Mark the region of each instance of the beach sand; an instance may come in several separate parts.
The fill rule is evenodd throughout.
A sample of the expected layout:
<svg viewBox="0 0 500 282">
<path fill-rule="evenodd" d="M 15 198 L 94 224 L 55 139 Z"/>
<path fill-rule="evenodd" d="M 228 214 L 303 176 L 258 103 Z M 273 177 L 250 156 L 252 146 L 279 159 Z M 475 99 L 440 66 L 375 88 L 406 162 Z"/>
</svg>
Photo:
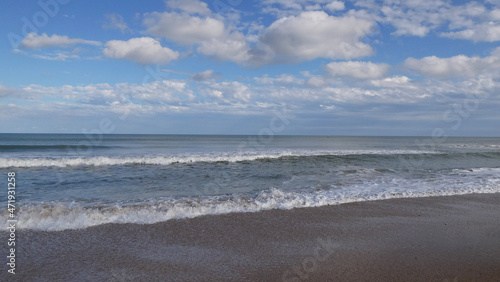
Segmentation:
<svg viewBox="0 0 500 282">
<path fill-rule="evenodd" d="M 500 281 L 500 194 L 474 195 L 385 200 L 289 210 L 274 210 L 255 213 L 239 213 L 174 220 L 150 225 L 128 224 L 107 224 L 86 229 L 49 232 L 18 230 L 16 276 L 6 273 L 6 266 L 0 277 L 2 281 L 96 281 L 392 281 Z M 2 232 L 2 240 L 6 242 L 6 234 Z"/>
</svg>

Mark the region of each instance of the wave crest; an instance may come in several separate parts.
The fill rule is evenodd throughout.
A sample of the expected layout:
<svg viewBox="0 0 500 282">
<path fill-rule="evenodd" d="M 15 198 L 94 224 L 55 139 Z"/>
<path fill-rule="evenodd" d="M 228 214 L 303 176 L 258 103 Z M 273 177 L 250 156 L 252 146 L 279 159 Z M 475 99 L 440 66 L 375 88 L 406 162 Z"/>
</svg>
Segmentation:
<svg viewBox="0 0 500 282">
<path fill-rule="evenodd" d="M 14 159 L 0 158 L 0 168 L 4 168 L 17 167 L 21 168 L 32 167 L 57 167 L 80 166 L 96 166 L 119 165 L 169 165 L 175 163 L 219 162 L 238 162 L 280 158 L 285 157 L 331 156 L 364 155 L 390 155 L 413 154 L 436 154 L 436 152 L 426 152 L 414 150 L 376 150 L 366 151 L 361 150 L 357 151 L 326 151 L 278 152 L 258 153 L 260 152 L 241 154 L 235 153 L 231 154 L 223 153 L 215 155 L 216 154 L 177 156 L 149 156 L 127 157 L 111 157 L 107 156 L 91 157 L 48 158 L 20 158 Z"/>
<path fill-rule="evenodd" d="M 30 229 L 50 231 L 58 231 L 68 229 L 77 229 L 110 223 L 123 223 L 150 224 L 180 218 L 191 218 L 206 215 L 224 214 L 238 212 L 256 212 L 265 210 L 278 209 L 288 210 L 295 208 L 315 207 L 347 203 L 398 198 L 411 198 L 437 196 L 459 195 L 475 193 L 500 193 L 500 184 L 496 182 L 480 187 L 463 187 L 452 189 L 444 189 L 420 191 L 381 191 L 376 193 L 362 192 L 349 193 L 332 190 L 318 190 L 306 192 L 291 192 L 273 188 L 258 193 L 254 195 L 213 196 L 195 199 L 186 198 L 180 199 L 168 199 L 132 204 L 116 204 L 111 206 L 85 207 L 76 204 L 50 203 L 25 205 L 21 207 L 18 213 L 18 228 L 23 229 Z M 8 216 L 4 210 L 4 218 Z"/>
</svg>

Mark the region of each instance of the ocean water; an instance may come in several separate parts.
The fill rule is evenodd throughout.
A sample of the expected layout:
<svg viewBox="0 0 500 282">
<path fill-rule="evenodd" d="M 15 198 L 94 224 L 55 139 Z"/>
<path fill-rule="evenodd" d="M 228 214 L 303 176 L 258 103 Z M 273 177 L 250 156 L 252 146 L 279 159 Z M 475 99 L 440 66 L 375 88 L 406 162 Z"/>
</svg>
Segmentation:
<svg viewBox="0 0 500 282">
<path fill-rule="evenodd" d="M 0 134 L 0 171 L 5 182 L 5 192 L 0 194 L 0 201 L 7 203 L 7 172 L 16 172 L 16 199 L 18 228 L 50 231 L 83 228 L 108 223 L 153 223 L 173 219 L 234 212 L 254 212 L 271 209 L 286 209 L 332 205 L 351 202 L 395 198 L 500 192 L 500 138 L 453 138 L 439 139 L 408 137 L 331 137 L 309 136 L 218 136 L 184 135 L 96 135 L 38 134 Z M 6 208 L 2 213 L 7 218 Z"/>
</svg>

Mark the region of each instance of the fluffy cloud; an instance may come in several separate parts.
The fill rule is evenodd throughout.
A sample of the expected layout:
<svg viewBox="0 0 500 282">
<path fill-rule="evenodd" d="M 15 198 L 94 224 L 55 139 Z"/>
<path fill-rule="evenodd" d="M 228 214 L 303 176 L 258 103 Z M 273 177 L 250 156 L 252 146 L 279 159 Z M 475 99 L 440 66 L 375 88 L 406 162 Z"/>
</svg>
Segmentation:
<svg viewBox="0 0 500 282">
<path fill-rule="evenodd" d="M 206 80 L 211 79 L 214 77 L 214 71 L 212 70 L 207 70 L 202 72 L 201 72 L 191 75 L 191 78 L 196 81 L 202 81 Z"/>
<path fill-rule="evenodd" d="M 402 88 L 400 87 L 407 88 L 414 88 L 416 87 L 411 84 L 411 79 L 406 76 L 392 76 L 394 77 L 390 77 L 379 80 L 373 80 L 372 79 L 371 84 L 378 87 L 393 88 Z"/>
<path fill-rule="evenodd" d="M 332 2 L 331 0 L 265 0 L 261 2 L 263 7 L 262 12 L 272 14 L 280 18 L 300 14 L 300 12 L 307 10 L 321 10 L 321 4 L 326 4 Z M 337 2 L 339 1 L 332 1 Z"/>
<path fill-rule="evenodd" d="M 480 57 L 470 57 L 462 55 L 446 58 L 441 58 L 434 56 L 425 57 L 421 59 L 410 58 L 406 59 L 404 65 L 408 68 L 415 70 L 422 74 L 427 76 L 446 77 L 474 77 L 484 73 L 491 75 L 497 71 L 500 66 L 500 50 L 496 49 L 491 56 L 482 58 Z"/>
<path fill-rule="evenodd" d="M 3 97 L 11 95 L 17 92 L 20 92 L 15 89 L 8 88 L 0 84 L 0 98 Z"/>
<path fill-rule="evenodd" d="M 223 37 L 226 33 L 224 24 L 222 21 L 209 17 L 203 17 L 191 16 L 187 14 L 171 13 L 166 12 L 162 13 L 155 12 L 146 15 L 143 23 L 146 27 L 148 33 L 158 36 L 162 36 L 179 44 L 195 44 Z"/>
<path fill-rule="evenodd" d="M 489 23 L 484 23 L 472 26 L 473 27 L 462 30 L 450 32 L 446 32 L 441 34 L 442 36 L 454 39 L 464 39 L 471 40 L 477 42 L 481 41 L 486 42 L 494 42 L 500 40 L 500 25 L 492 22 L 487 22 Z"/>
<path fill-rule="evenodd" d="M 282 18 L 274 22 L 267 28 L 261 28 L 259 36 L 252 34 L 244 35 L 242 30 L 227 27 L 222 20 L 214 18 L 204 5 L 197 1 L 168 1 L 169 7 L 180 10 L 181 12 L 150 13 L 145 15 L 143 22 L 147 32 L 156 36 L 161 36 L 182 45 L 198 45 L 196 50 L 201 54 L 207 55 L 218 60 L 230 61 L 249 66 L 259 66 L 279 61 L 301 61 L 319 58 L 348 59 L 366 56 L 372 53 L 371 47 L 360 40 L 372 31 L 373 22 L 350 15 L 339 17 L 331 16 L 322 11 L 303 12 L 299 15 Z M 272 2 L 267 5 L 276 4 L 293 7 L 312 4 L 311 1 L 299 1 L 295 4 L 284 1 Z M 327 3 L 329 8 L 338 10 L 342 8 L 344 2 L 334 1 L 322 1 Z"/>
<path fill-rule="evenodd" d="M 203 88 L 199 90 L 202 95 L 208 98 L 213 99 L 217 101 L 221 101 L 225 103 L 232 104 L 235 106 L 244 106 L 240 103 L 248 103 L 252 96 L 252 92 L 248 85 L 235 81 L 225 81 L 218 83 L 215 82 L 206 84 Z"/>
<path fill-rule="evenodd" d="M 194 96 L 190 89 L 186 89 L 187 85 L 185 81 L 171 80 L 165 80 L 142 84 L 137 84 L 121 83 L 113 86 L 107 83 L 99 84 L 80 85 L 78 86 L 66 85 L 59 87 L 47 87 L 39 85 L 29 85 L 22 90 L 29 95 L 39 98 L 45 96 L 53 98 L 63 98 L 67 103 L 78 104 L 107 105 L 113 107 L 126 104 L 130 104 L 135 102 L 139 105 L 146 104 L 171 103 L 173 106 L 186 101 L 194 101 Z"/>
<path fill-rule="evenodd" d="M 315 76 L 313 76 L 308 79 L 307 80 L 305 83 L 306 86 L 316 88 L 324 87 L 331 84 L 321 77 Z"/>
<path fill-rule="evenodd" d="M 45 32 L 41 35 L 35 34 L 37 33 L 31 32 L 23 39 L 20 45 L 23 48 L 35 49 L 39 48 L 54 47 L 68 47 L 72 46 L 76 44 L 85 44 L 97 46 L 101 46 L 101 43 L 97 41 L 93 41 L 75 38 L 70 38 L 67 36 L 62 36 L 54 34 L 49 37 Z"/>
<path fill-rule="evenodd" d="M 130 96 L 132 100 L 144 102 L 151 104 L 164 103 L 169 103 L 174 106 L 186 101 L 191 101 L 195 98 L 190 89 L 186 89 L 187 85 L 185 81 L 166 80 L 161 81 L 155 81 L 150 83 L 138 85 L 132 84 L 119 84 L 115 91 L 121 96 L 125 94 Z"/>
<path fill-rule="evenodd" d="M 334 1 L 330 3 L 326 5 L 325 4 L 325 9 L 329 10 L 330 11 L 336 11 L 343 10 L 345 9 L 345 5 L 344 2 L 338 1 Z"/>
<path fill-rule="evenodd" d="M 304 80 L 289 74 L 282 74 L 274 78 L 268 77 L 270 76 L 265 75 L 262 77 L 255 77 L 254 80 L 257 84 L 268 85 L 300 85 L 304 83 Z"/>
<path fill-rule="evenodd" d="M 323 102 L 327 100 L 354 104 L 373 101 L 384 102 L 405 102 L 410 103 L 428 97 L 428 93 L 438 94 L 447 93 L 470 93 L 490 90 L 494 87 L 498 87 L 493 80 L 485 78 L 476 78 L 454 83 L 440 83 L 428 84 L 424 82 L 415 82 L 413 87 L 407 87 L 403 89 L 385 89 L 389 88 L 399 88 L 394 85 L 408 85 L 411 81 L 405 76 L 396 76 L 379 81 L 388 84 L 376 90 L 359 87 L 336 87 L 304 88 L 301 84 L 293 85 L 292 83 L 300 82 L 290 75 L 282 75 L 275 80 L 260 86 L 254 86 L 236 81 L 229 81 L 217 82 L 209 80 L 203 82 L 202 86 L 194 89 L 184 80 L 170 80 L 156 81 L 145 84 L 135 84 L 123 83 L 115 85 L 103 84 L 94 84 L 78 86 L 65 85 L 60 87 L 48 87 L 37 85 L 30 85 L 22 89 L 28 99 L 43 97 L 51 97 L 51 101 L 57 97 L 65 99 L 68 103 L 87 103 L 103 105 L 113 105 L 127 103 L 135 103 L 139 105 L 144 103 L 155 104 L 162 102 L 178 105 L 183 102 L 187 108 L 193 108 L 203 103 L 210 102 L 216 102 L 235 107 L 250 107 L 256 104 L 272 104 L 286 99 L 287 103 L 303 111 L 307 110 L 308 104 Z M 288 87 L 283 87 L 278 80 L 289 81 Z"/>
<path fill-rule="evenodd" d="M 241 33 L 237 32 L 232 33 L 220 38 L 213 38 L 209 40 L 203 41 L 198 48 L 197 51 L 203 54 L 208 55 L 220 60 L 227 60 L 239 63 L 243 63 L 248 62 L 251 58 L 250 52 L 250 48 L 245 38 Z"/>
<path fill-rule="evenodd" d="M 154 64 L 165 64 L 172 60 L 179 58 L 179 53 L 168 48 L 161 46 L 160 42 L 150 37 L 143 37 L 141 38 L 134 38 L 127 41 L 113 40 L 107 42 L 103 51 L 104 55 L 110 58 L 121 59 L 128 59 L 143 65 Z"/>
<path fill-rule="evenodd" d="M 365 36 L 371 32 L 373 24 L 369 21 L 351 16 L 338 17 L 330 16 L 326 13 L 322 11 L 312 11 L 310 12 L 303 12 L 298 16 L 292 16 L 283 18 L 276 21 L 267 29 L 261 40 L 276 56 L 286 56 L 298 61 L 307 60 L 311 60 L 317 58 L 348 59 L 366 56 L 371 54 L 372 50 L 370 46 L 360 41 Z"/>
<path fill-rule="evenodd" d="M 59 61 L 66 61 L 70 59 L 79 59 L 80 57 L 74 52 L 63 52 L 57 51 L 59 52 L 55 52 L 43 55 L 35 54 L 31 55 L 35 58 L 46 60 Z"/>
<path fill-rule="evenodd" d="M 105 115 L 134 116 L 127 123 L 138 117 L 140 121 L 146 118 L 158 119 L 173 114 L 182 114 L 182 118 L 193 118 L 198 120 L 212 114 L 222 114 L 234 117 L 248 117 L 247 122 L 262 114 L 265 109 L 270 109 L 286 102 L 286 108 L 291 110 L 295 116 L 306 119 L 314 115 L 333 111 L 349 120 L 355 118 L 362 111 L 364 118 L 376 120 L 393 118 L 392 113 L 405 120 L 420 118 L 429 120 L 441 115 L 453 103 L 463 103 L 464 96 L 473 93 L 477 96 L 489 97 L 487 103 L 490 110 L 481 109 L 482 113 L 487 113 L 496 118 L 499 104 L 498 96 L 490 93 L 498 93 L 499 84 L 487 76 L 457 81 L 419 80 L 412 81 L 406 76 L 396 76 L 374 81 L 367 87 L 367 83 L 359 83 L 354 86 L 338 86 L 315 84 L 315 86 L 303 84 L 292 75 L 284 74 L 270 79 L 268 83 L 258 85 L 233 81 L 218 82 L 210 79 L 191 84 L 188 80 L 166 80 L 140 84 L 123 83 L 114 85 L 103 84 L 51 87 L 32 85 L 18 90 L 23 95 L 10 95 L 9 108 L 4 105 L 2 113 L 10 118 L 24 117 L 28 114 L 33 116 L 33 121 L 45 113 L 53 117 L 62 114 L 87 118 Z M 436 103 L 437 96 L 447 99 L 445 104 Z M 302 76 L 312 78 L 310 74 L 303 72 Z M 5 89 L 0 86 L 0 97 Z M 228 119 L 220 118 L 221 122 Z"/>
<path fill-rule="evenodd" d="M 173 9 L 178 9 L 187 13 L 192 14 L 210 14 L 210 9 L 209 9 L 207 4 L 198 0 L 171 0 L 167 1 L 167 6 Z"/>
<path fill-rule="evenodd" d="M 378 5 L 372 4 L 368 5 L 372 11 L 381 11 L 380 15 L 372 14 L 372 17 L 378 21 L 391 24 L 395 28 L 394 35 L 400 35 L 425 36 L 430 32 L 439 28 L 443 28 L 447 31 L 440 32 L 440 36 L 456 39 L 461 39 L 472 40 L 476 42 L 482 41 L 491 42 L 500 40 L 500 10 L 496 9 L 489 10 L 485 5 L 477 2 L 467 2 L 462 5 L 453 5 L 448 1 L 421 0 L 405 1 L 397 1 L 385 0 Z"/>
<path fill-rule="evenodd" d="M 389 65 L 385 64 L 376 64 L 371 62 L 350 61 L 346 62 L 334 62 L 327 64 L 324 68 L 327 73 L 331 76 L 351 77 L 358 79 L 375 79 L 383 77 L 386 75 L 389 69 Z"/>
<path fill-rule="evenodd" d="M 382 13 L 380 21 L 389 23 L 396 29 L 393 34 L 396 35 L 403 35 L 424 36 L 431 30 L 437 27 L 445 20 L 444 15 L 440 10 L 444 9 L 445 4 L 443 1 L 425 0 L 417 0 L 415 1 L 403 1 L 399 2 L 389 1 L 385 1 L 380 9 Z"/>
<path fill-rule="evenodd" d="M 463 76 L 473 76 L 475 73 L 475 69 L 474 65 L 478 63 L 480 59 L 477 57 L 473 58 L 462 55 L 458 55 L 450 58 L 439 58 L 435 56 L 431 56 L 420 59 L 410 58 L 406 59 L 404 65 L 409 68 L 417 71 L 424 75 L 433 76 L 438 76 L 442 77 L 447 76 Z"/>
<path fill-rule="evenodd" d="M 117 14 L 109 14 L 107 15 L 106 16 L 106 21 L 103 25 L 104 30 L 105 29 L 117 29 L 121 31 L 123 33 L 130 30 L 126 23 L 125 23 L 123 18 L 121 15 Z"/>
<path fill-rule="evenodd" d="M 244 64 L 251 59 L 249 45 L 244 35 L 240 32 L 227 29 L 222 21 L 208 16 L 205 17 L 195 16 L 185 13 L 155 13 L 147 14 L 143 22 L 147 28 L 147 32 L 157 36 L 161 36 L 180 44 L 187 45 L 198 44 L 197 51 L 202 54 L 210 56 L 218 60 L 232 61 L 237 63 Z M 197 1 L 190 1 L 186 2 L 172 1 L 168 5 L 187 11 L 207 14 L 208 11 L 199 11 L 193 7 L 207 7 L 202 5 Z"/>
<path fill-rule="evenodd" d="M 450 31 L 441 33 L 442 36 L 454 39 L 462 39 L 471 40 L 477 42 L 481 41 L 492 42 L 500 40 L 500 9 L 495 9 L 489 10 L 481 4 L 474 2 L 472 2 L 465 5 L 452 8 L 449 27 Z"/>
</svg>

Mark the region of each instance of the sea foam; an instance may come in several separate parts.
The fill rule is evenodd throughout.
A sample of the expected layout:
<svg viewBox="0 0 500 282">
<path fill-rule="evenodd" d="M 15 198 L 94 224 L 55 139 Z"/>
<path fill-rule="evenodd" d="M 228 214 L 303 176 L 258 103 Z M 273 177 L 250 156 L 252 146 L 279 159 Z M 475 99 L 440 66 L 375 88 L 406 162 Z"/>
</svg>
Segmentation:
<svg viewBox="0 0 500 282">
<path fill-rule="evenodd" d="M 473 174 L 473 179 L 454 186 L 446 178 L 437 183 L 398 183 L 391 187 L 388 183 L 386 188 L 380 188 L 380 183 L 365 183 L 359 186 L 353 186 L 346 190 L 326 189 L 311 189 L 307 191 L 287 191 L 282 188 L 272 188 L 252 194 L 245 194 L 226 196 L 209 196 L 194 198 L 177 198 L 151 199 L 134 203 L 117 203 L 105 206 L 85 206 L 75 203 L 61 203 L 57 202 L 29 204 L 22 206 L 18 214 L 18 228 L 51 231 L 85 228 L 108 223 L 123 223 L 150 224 L 174 219 L 240 212 L 255 212 L 274 209 L 288 210 L 295 208 L 317 207 L 328 205 L 336 205 L 346 203 L 401 198 L 412 198 L 436 196 L 462 195 L 476 193 L 500 193 L 500 178 L 484 179 L 479 176 L 500 173 L 500 169 L 479 168 L 472 170 L 455 170 L 456 173 L 467 174 Z M 414 186 L 402 189 L 401 185 Z"/>
<path fill-rule="evenodd" d="M 171 156 L 144 156 L 122 157 L 103 156 L 95 157 L 89 157 L 33 158 L 18 158 L 14 159 L 4 158 L 0 158 L 0 168 L 5 168 L 16 167 L 20 168 L 33 167 L 56 167 L 79 166 L 98 166 L 121 165 L 169 165 L 175 163 L 219 162 L 233 162 L 252 161 L 264 159 L 275 159 L 285 157 L 330 156 L 363 155 L 389 155 L 412 154 L 437 154 L 437 152 L 431 151 L 405 150 L 341 150 L 337 151 L 297 151 L 261 152 L 241 153 L 237 152 L 231 153 L 207 154 L 198 154 Z"/>
</svg>

